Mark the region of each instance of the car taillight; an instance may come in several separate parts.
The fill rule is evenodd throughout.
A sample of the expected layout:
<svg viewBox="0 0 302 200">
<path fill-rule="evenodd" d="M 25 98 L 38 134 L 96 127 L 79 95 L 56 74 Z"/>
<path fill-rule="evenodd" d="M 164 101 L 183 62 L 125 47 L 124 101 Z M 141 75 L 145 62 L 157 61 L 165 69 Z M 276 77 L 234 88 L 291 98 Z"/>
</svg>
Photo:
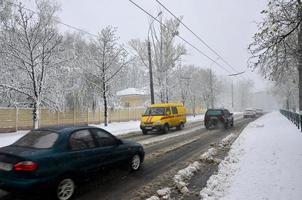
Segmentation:
<svg viewBox="0 0 302 200">
<path fill-rule="evenodd" d="M 219 119 L 223 121 L 224 121 L 224 120 L 223 116 L 219 116 Z"/>
<path fill-rule="evenodd" d="M 20 162 L 14 165 L 14 171 L 26 171 L 30 172 L 35 171 L 38 167 L 39 166 L 35 163 L 31 161 L 23 161 L 21 162 Z"/>
</svg>

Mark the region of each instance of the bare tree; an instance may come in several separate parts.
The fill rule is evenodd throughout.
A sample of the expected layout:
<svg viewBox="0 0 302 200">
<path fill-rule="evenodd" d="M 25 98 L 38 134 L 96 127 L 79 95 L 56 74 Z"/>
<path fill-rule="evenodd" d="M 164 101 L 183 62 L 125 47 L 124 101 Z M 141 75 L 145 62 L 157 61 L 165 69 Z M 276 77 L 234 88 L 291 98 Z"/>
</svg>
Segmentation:
<svg viewBox="0 0 302 200">
<path fill-rule="evenodd" d="M 253 43 L 248 47 L 252 55 L 250 66 L 255 69 L 259 69 L 264 77 L 277 82 L 277 84 L 283 83 L 287 81 L 284 77 L 290 77 L 287 75 L 299 73 L 298 79 L 299 87 L 299 107 L 302 111 L 302 5 L 301 0 L 276 0 L 272 1 L 269 1 L 267 9 L 261 12 L 265 16 L 263 20 L 258 26 L 259 32 L 255 34 Z"/>
<path fill-rule="evenodd" d="M 20 4 L 17 8 L 10 23 L 6 24 L 6 25 L 1 32 L 0 41 L 2 45 L 0 52 L 2 55 L 7 68 L 6 73 L 1 75 L 13 77 L 11 82 L 6 82 L 0 81 L 0 86 L 2 90 L 15 92 L 25 96 L 33 108 L 33 127 L 38 129 L 40 116 L 39 110 L 41 105 L 46 105 L 55 108 L 59 100 L 50 94 L 56 94 L 56 77 L 61 74 L 57 70 L 57 69 L 63 61 L 58 56 L 61 50 L 60 47 L 62 37 L 58 35 L 55 24 L 53 20 L 57 7 L 49 2 L 43 1 L 37 4 L 38 14 L 27 11 Z"/>
<path fill-rule="evenodd" d="M 100 91 L 103 100 L 104 114 L 104 125 L 107 126 L 108 124 L 108 96 L 112 89 L 112 85 L 116 77 L 127 64 L 132 61 L 128 59 L 127 53 L 124 48 L 117 43 L 118 38 L 116 36 L 116 29 L 110 26 L 109 26 L 101 30 L 96 41 L 91 44 L 89 53 L 87 58 L 91 65 L 90 70 L 85 70 L 86 76 L 86 80 L 96 87 Z"/>
<path fill-rule="evenodd" d="M 161 102 L 168 102 L 171 95 L 170 88 L 173 84 L 171 80 L 174 76 L 173 77 L 173 72 L 175 72 L 177 64 L 182 56 L 186 54 L 186 50 L 184 46 L 179 44 L 175 44 L 175 38 L 178 33 L 179 25 L 180 25 L 178 21 L 173 19 L 163 20 L 163 16 L 161 14 L 160 19 L 165 26 L 160 26 L 158 32 L 153 25 L 151 31 L 152 53 L 152 60 L 153 66 L 155 70 L 153 71 L 155 84 L 154 84 L 159 92 L 158 96 L 159 96 Z M 129 42 L 130 46 L 136 51 L 141 61 L 142 65 L 147 67 L 148 65 L 147 43 L 136 39 Z"/>
</svg>

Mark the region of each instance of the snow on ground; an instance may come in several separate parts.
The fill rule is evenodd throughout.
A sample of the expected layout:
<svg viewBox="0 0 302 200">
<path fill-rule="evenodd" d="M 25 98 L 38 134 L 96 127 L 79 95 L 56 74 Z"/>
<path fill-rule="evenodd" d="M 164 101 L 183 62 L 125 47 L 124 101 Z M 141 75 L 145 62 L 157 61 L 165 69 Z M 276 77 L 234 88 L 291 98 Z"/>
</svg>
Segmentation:
<svg viewBox="0 0 302 200">
<path fill-rule="evenodd" d="M 114 135 L 118 135 L 125 134 L 132 132 L 136 132 L 140 131 L 140 121 L 128 121 L 126 122 L 115 122 L 111 123 L 106 127 L 105 128 L 103 124 L 101 125 L 91 125 L 94 126 L 99 127 L 104 129 L 108 131 Z M 26 131 L 20 131 L 12 133 L 0 133 L 0 147 L 6 146 L 11 144 L 20 138 L 28 132 L 28 130 Z M 191 123 L 198 121 L 203 121 L 203 115 L 196 115 L 196 117 L 190 116 L 187 119 L 188 124 Z M 147 143 L 151 143 L 155 141 L 152 140 L 151 141 L 147 141 Z M 171 138 L 169 137 L 167 138 L 163 138 L 166 139 Z"/>
<path fill-rule="evenodd" d="M 17 131 L 19 132 L 12 133 L 8 133 L 0 134 L 0 147 L 8 146 L 9 145 L 13 143 L 20 138 L 25 135 L 28 131 Z"/>
<path fill-rule="evenodd" d="M 210 200 L 214 199 L 231 200 L 253 200 L 257 199 L 278 200 L 300 200 L 302 196 L 302 133 L 287 119 L 277 112 L 272 112 L 260 118 L 246 127 L 238 139 L 234 142 L 228 155 L 220 164 L 217 174 L 210 177 L 205 188 L 200 193 L 201 199 Z"/>
<path fill-rule="evenodd" d="M 141 131 L 140 128 L 140 121 L 129 121 L 125 122 L 114 122 L 107 125 L 109 126 L 105 127 L 104 124 L 98 125 L 92 125 L 106 130 L 114 135 L 119 135 L 126 134 L 132 132 L 136 132 Z"/>
<path fill-rule="evenodd" d="M 140 126 L 140 122 L 139 120 L 137 121 L 119 122 L 114 122 L 107 125 L 109 126 L 105 127 L 103 124 L 99 125 L 91 125 L 97 127 L 102 128 L 106 130 L 114 135 L 119 135 L 126 134 L 132 132 L 137 132 L 141 131 Z M 204 117 L 204 115 L 196 115 L 195 117 L 193 116 L 188 116 L 187 119 L 187 123 L 189 124 L 194 122 L 203 121 Z"/>
</svg>

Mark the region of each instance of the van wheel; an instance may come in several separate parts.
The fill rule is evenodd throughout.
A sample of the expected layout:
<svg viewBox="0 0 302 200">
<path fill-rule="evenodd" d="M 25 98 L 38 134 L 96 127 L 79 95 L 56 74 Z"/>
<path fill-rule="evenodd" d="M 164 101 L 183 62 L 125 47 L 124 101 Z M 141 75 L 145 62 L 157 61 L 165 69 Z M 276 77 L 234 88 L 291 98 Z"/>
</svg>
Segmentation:
<svg viewBox="0 0 302 200">
<path fill-rule="evenodd" d="M 161 131 L 165 134 L 169 132 L 169 125 L 167 124 L 165 124 L 163 128 L 163 131 Z"/>
<path fill-rule="evenodd" d="M 184 124 L 182 122 L 178 125 L 180 126 L 177 126 L 177 130 L 182 130 L 184 128 Z"/>
<path fill-rule="evenodd" d="M 75 184 L 73 179 L 69 178 L 63 178 L 59 181 L 57 182 L 56 189 L 56 196 L 58 200 L 70 200 L 74 194 L 75 190 Z"/>
</svg>

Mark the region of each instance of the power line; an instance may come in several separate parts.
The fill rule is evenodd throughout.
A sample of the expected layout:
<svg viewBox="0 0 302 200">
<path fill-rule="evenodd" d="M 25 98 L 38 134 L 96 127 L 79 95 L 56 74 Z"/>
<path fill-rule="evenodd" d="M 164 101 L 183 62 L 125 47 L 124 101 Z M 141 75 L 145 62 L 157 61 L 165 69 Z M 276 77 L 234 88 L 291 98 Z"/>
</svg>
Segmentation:
<svg viewBox="0 0 302 200">
<path fill-rule="evenodd" d="M 77 31 L 93 37 L 98 38 L 98 35 L 96 34 L 91 33 L 82 29 L 69 24 L 63 22 L 59 20 L 53 19 L 51 19 L 55 22 L 59 24 L 61 24 L 69 28 L 73 29 Z M 130 51 L 129 48 L 123 45 L 123 46 L 120 47 L 125 50 L 128 53 L 135 57 L 137 57 L 137 55 Z M 34 14 L 38 15 L 39 13 L 22 5 L 22 10 L 23 9 L 33 13 Z M 21 5 L 16 4 L 11 2 L 12 5 L 16 7 L 20 7 Z M 128 50 L 125 49 L 128 48 Z"/>
<path fill-rule="evenodd" d="M 186 25 L 176 16 L 165 6 L 158 0 L 155 1 L 159 4 L 167 11 L 180 23 L 188 30 L 201 42 L 209 49 L 215 54 L 227 65 L 231 68 L 237 73 L 239 73 L 236 69 L 227 62 L 222 56 L 203 40 L 194 32 Z"/>
<path fill-rule="evenodd" d="M 94 37 L 99 37 L 95 34 L 93 34 L 89 32 L 84 30 L 71 25 L 55 19 L 51 19 L 55 22 L 63 25 L 70 28 L 86 34 L 90 35 Z M 20 4 L 21 5 L 19 5 L 15 3 L 11 2 L 12 5 L 16 7 L 22 7 L 22 9 L 29 11 L 37 15 L 39 14 L 39 13 L 31 9 L 27 8 L 24 6 Z"/>
<path fill-rule="evenodd" d="M 195 46 L 189 42 L 181 36 L 179 34 L 175 35 L 182 40 L 197 51 L 205 57 L 212 61 L 213 62 L 218 66 L 224 70 L 229 73 L 233 73 L 231 72 L 227 69 L 221 65 L 213 59 L 199 49 Z M 151 14 L 140 6 L 131 0 L 129 0 L 129 1 L 141 10 L 146 14 L 148 15 L 155 20 L 162 26 L 168 30 L 169 30 L 169 28 L 159 20 L 156 18 Z"/>
</svg>

